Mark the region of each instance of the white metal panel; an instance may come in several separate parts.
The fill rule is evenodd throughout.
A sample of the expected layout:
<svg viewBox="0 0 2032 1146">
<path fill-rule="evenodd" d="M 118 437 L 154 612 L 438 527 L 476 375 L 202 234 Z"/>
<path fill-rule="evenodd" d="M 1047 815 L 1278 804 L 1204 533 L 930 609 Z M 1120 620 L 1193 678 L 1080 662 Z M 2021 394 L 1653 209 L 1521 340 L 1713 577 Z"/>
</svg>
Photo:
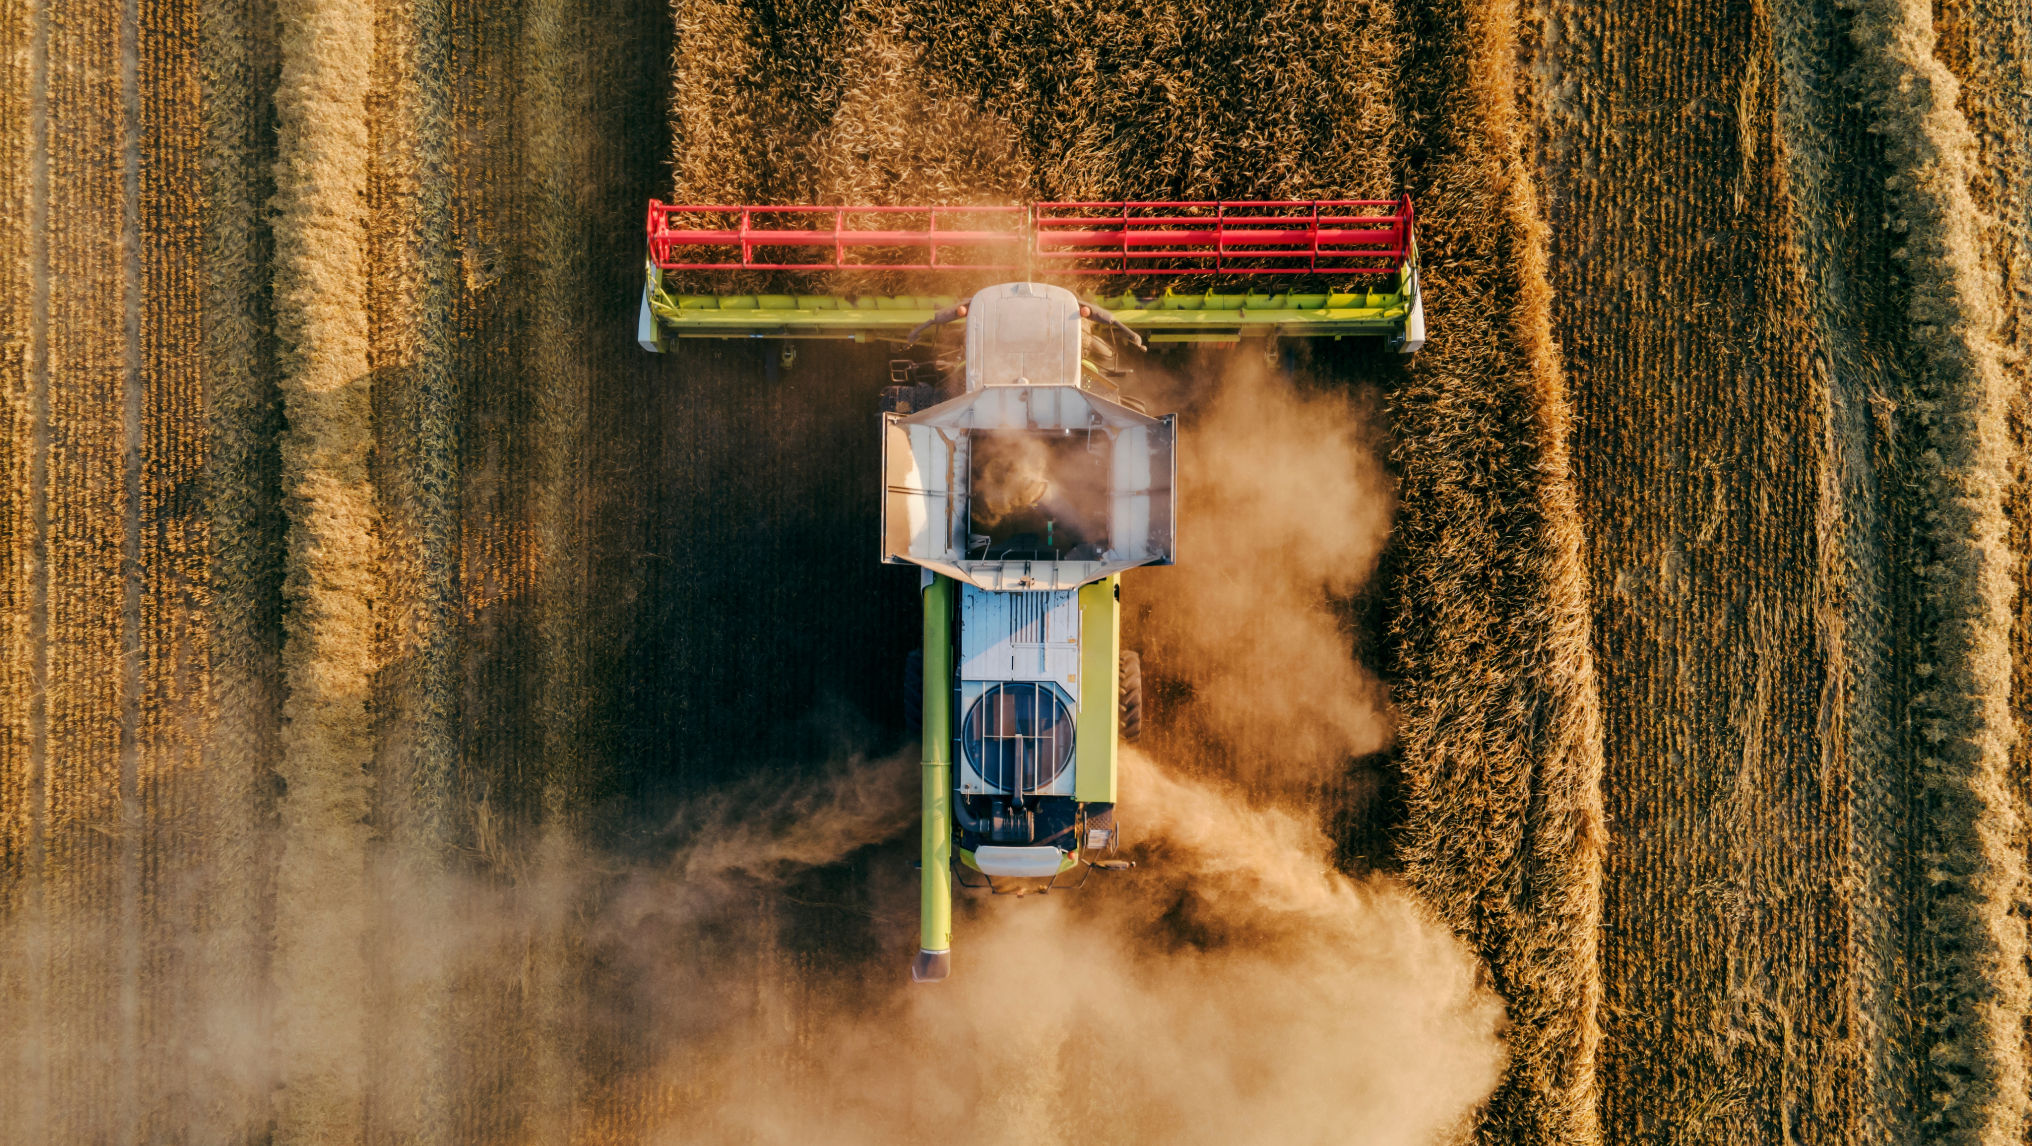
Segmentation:
<svg viewBox="0 0 2032 1146">
<path fill-rule="evenodd" d="M 1078 385 L 1084 321 L 1079 317 L 1077 297 L 1062 287 L 1026 282 L 999 284 L 976 291 L 970 300 L 966 335 L 967 389 L 1010 385 Z"/>
<path fill-rule="evenodd" d="M 1116 436 L 1111 465 L 1110 498 L 1110 548 L 1131 565 L 1171 563 L 1175 555 L 1175 416 L 1167 416 L 1154 425 L 1126 428 Z"/>
<path fill-rule="evenodd" d="M 1411 298 L 1411 305 L 1406 321 L 1405 331 L 1398 349 L 1402 353 L 1414 353 L 1422 349 L 1426 341 L 1426 331 L 1417 269 L 1414 266 L 1409 277 L 1409 291 Z"/>
<path fill-rule="evenodd" d="M 638 343 L 644 350 L 655 353 L 664 353 L 661 328 L 650 304 L 649 285 L 645 283 L 638 314 Z"/>
<path fill-rule="evenodd" d="M 991 876 L 1049 878 L 1058 874 L 1065 855 L 1058 847 L 1046 845 L 1024 847 L 1002 846 L 982 846 L 974 850 L 976 865 L 983 873 Z"/>
<path fill-rule="evenodd" d="M 966 525 L 967 439 L 936 427 L 903 423 L 896 414 L 884 415 L 884 444 L 883 559 L 888 562 L 912 561 L 947 568 L 963 559 Z"/>
<path fill-rule="evenodd" d="M 1032 592 L 987 592 L 970 585 L 961 585 L 960 679 L 972 681 L 1049 681 L 1063 686 L 1070 695 L 1077 696 L 1079 661 L 1080 608 L 1076 591 Z"/>
</svg>

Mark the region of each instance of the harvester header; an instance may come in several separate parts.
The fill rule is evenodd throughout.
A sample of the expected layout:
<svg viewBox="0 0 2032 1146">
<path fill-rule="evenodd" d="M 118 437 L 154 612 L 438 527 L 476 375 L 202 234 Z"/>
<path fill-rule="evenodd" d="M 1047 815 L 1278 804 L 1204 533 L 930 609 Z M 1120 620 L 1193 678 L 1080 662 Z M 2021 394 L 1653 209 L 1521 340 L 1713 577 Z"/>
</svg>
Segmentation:
<svg viewBox="0 0 2032 1146">
<path fill-rule="evenodd" d="M 684 337 L 896 339 L 956 301 L 943 296 L 873 296 L 672 294 L 663 286 L 665 272 L 740 271 L 811 273 L 852 271 L 985 272 L 1032 277 L 1276 276 L 1293 281 L 1291 289 L 1242 292 L 1127 292 L 1102 301 L 1126 327 L 1156 342 L 1232 343 L 1244 337 L 1381 335 L 1405 353 L 1423 347 L 1424 327 L 1413 205 L 1407 195 L 1394 200 L 1300 200 L 1042 202 L 1026 206 L 740 206 L 649 202 L 647 221 L 649 255 L 638 337 L 645 349 L 662 351 L 665 331 Z M 1358 280 L 1329 289 L 1317 279 Z"/>
<path fill-rule="evenodd" d="M 1412 253 L 1413 208 L 1408 195 L 1397 200 L 1261 201 L 1044 202 L 1025 207 L 859 206 L 728 206 L 649 203 L 648 232 L 651 258 L 661 270 L 1022 270 L 1061 275 L 1392 275 L 1401 272 Z M 802 262 L 777 257 L 785 249 L 802 252 Z M 863 252 L 881 252 L 883 257 L 863 259 Z M 918 261 L 898 261 L 906 251 Z"/>
</svg>

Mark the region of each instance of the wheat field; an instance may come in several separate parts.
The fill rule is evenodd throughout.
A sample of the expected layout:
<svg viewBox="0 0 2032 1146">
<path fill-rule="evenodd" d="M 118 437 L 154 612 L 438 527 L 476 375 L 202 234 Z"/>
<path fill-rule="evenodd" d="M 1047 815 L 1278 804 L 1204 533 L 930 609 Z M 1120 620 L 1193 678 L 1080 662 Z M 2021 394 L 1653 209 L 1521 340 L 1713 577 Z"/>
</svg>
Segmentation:
<svg viewBox="0 0 2032 1146">
<path fill-rule="evenodd" d="M 932 1 L 41 0 L 0 6 L 0 665 L 0 1126 L 19 1143 L 706 1143 L 995 1141 L 2014 1144 L 2028 1141 L 2027 817 L 2031 719 L 2032 13 L 1998 1 L 1348 0 L 984 6 Z M 1180 566 L 1125 579 L 1125 631 L 1150 681 L 1146 827 L 1135 878 L 1041 904 L 961 903 L 958 992 L 929 1001 L 900 980 L 914 928 L 914 757 L 897 687 L 915 632 L 914 576 L 877 565 L 874 412 L 888 348 L 687 343 L 658 358 L 634 346 L 644 202 L 1005 203 L 1084 198 L 1382 198 L 1416 201 L 1431 345 L 1410 359 L 1354 343 L 1152 354 L 1137 383 L 1183 412 L 1183 474 L 1284 482 L 1249 496 L 1188 492 Z M 1278 728 L 1207 662 L 1223 656 L 1304 696 L 1320 727 Z M 900 290 L 906 280 L 878 275 L 686 282 L 696 289 Z M 1251 422 L 1300 428 L 1284 469 L 1251 463 Z M 1219 607 L 1258 640 L 1211 645 Z"/>
</svg>

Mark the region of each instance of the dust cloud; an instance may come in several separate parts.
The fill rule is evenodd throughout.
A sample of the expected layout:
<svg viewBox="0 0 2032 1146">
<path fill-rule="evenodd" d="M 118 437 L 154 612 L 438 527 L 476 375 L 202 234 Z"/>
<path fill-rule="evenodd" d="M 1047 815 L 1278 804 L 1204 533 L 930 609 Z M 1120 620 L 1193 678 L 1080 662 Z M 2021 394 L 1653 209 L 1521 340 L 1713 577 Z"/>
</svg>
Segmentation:
<svg viewBox="0 0 2032 1146">
<path fill-rule="evenodd" d="M 1245 784 L 1299 793 L 1328 780 L 1354 757 L 1384 749 L 1393 735 L 1385 690 L 1353 657 L 1343 609 L 1371 576 L 1387 537 L 1395 506 L 1393 488 L 1378 459 L 1377 433 L 1361 399 L 1343 387 L 1306 392 L 1255 352 L 1237 350 L 1213 385 L 1159 381 L 1158 407 L 1184 410 L 1180 459 L 1180 541 L 1177 567 L 1125 579 L 1124 602 L 1138 615 L 1145 671 L 1186 683 L 1192 697 L 1184 713 L 1198 742 L 1219 745 L 1223 770 Z"/>
<path fill-rule="evenodd" d="M 739 924 L 725 910 L 689 911 L 682 888 L 784 874 L 784 835 L 680 849 L 678 885 L 633 899 L 626 924 L 606 936 L 660 971 L 634 983 L 649 1008 L 677 1017 L 649 1085 L 669 1114 L 648 1128 L 650 1142 L 1010 1143 L 1073 1138 L 1124 1143 L 1353 1142 L 1414 1145 L 1461 1140 L 1504 1067 L 1502 1002 L 1481 984 L 1477 960 L 1396 881 L 1338 872 L 1314 810 L 1262 781 L 1279 760 L 1297 789 L 1390 736 L 1380 687 L 1356 666 L 1334 600 L 1355 591 L 1372 568 L 1390 522 L 1391 496 L 1359 407 L 1342 395 L 1308 395 L 1259 367 L 1232 371 L 1206 386 L 1163 382 L 1192 413 L 1183 450 L 1190 567 L 1144 573 L 1154 611 L 1174 610 L 1157 663 L 1190 685 L 1213 751 L 1166 760 L 1125 748 L 1121 807 L 1137 870 L 1096 874 L 1082 891 L 1020 898 L 961 893 L 952 979 L 932 987 L 903 982 L 915 924 L 915 880 L 894 849 L 839 853 L 859 892 L 836 906 L 859 912 L 878 949 L 845 960 L 795 949 L 798 909 L 762 893 Z M 841 844 L 874 843 L 879 816 L 813 807 Z M 701 840 L 742 837 L 741 821 L 691 823 Z"/>
<path fill-rule="evenodd" d="M 1504 1067 L 1503 1003 L 1484 986 L 1477 960 L 1398 882 L 1338 872 L 1313 804 L 1263 780 L 1276 760 L 1301 781 L 1388 737 L 1379 687 L 1355 667 L 1333 598 L 1360 585 L 1389 525 L 1389 494 L 1355 403 L 1301 392 L 1259 368 L 1172 393 L 1186 412 L 1186 565 L 1134 574 L 1130 597 L 1174 617 L 1145 650 L 1152 668 L 1184 681 L 1207 734 L 1194 751 L 1124 752 L 1121 813 L 1135 870 L 1094 874 L 1083 890 L 1013 898 L 961 893 L 951 980 L 916 987 L 906 975 L 916 936 L 916 752 L 846 753 L 797 777 L 769 774 L 686 802 L 648 845 L 502 837 L 483 803 L 473 814 L 481 846 L 457 863 L 384 855 L 362 878 L 329 888 L 327 908 L 376 922 L 367 933 L 304 935 L 330 963 L 364 970 L 365 1010 L 343 1014 L 318 984 L 276 977 L 218 978 L 195 960 L 182 980 L 184 1038 L 203 1052 L 165 1059 L 150 1085 L 157 1120 L 219 1141 L 267 1123 L 295 1041 L 359 1030 L 371 1051 L 347 1086 L 368 1140 L 710 1144 L 1100 1141 L 1168 1144 L 1275 1142 L 1421 1146 L 1463 1140 Z M 52 1124 L 112 1141 L 144 1138 L 140 1112 L 44 1112 Z M 40 1057 L 34 1026 L 15 1028 L 4 1049 L 13 1062 Z M 27 937 L 53 950 L 80 935 Z"/>
<path fill-rule="evenodd" d="M 1334 871 L 1320 832 L 1289 812 L 1244 805 L 1209 784 L 1181 777 L 1130 751 L 1123 806 L 1140 812 L 1142 868 L 1072 894 L 962 901 L 953 978 L 932 988 L 902 983 L 908 951 L 815 989 L 811 972 L 763 943 L 753 964 L 726 958 L 703 977 L 687 966 L 670 977 L 674 994 L 709 988 L 739 1002 L 738 1015 L 705 1016 L 688 996 L 688 1018 L 714 1029 L 703 1039 L 677 1038 L 662 1068 L 675 1108 L 647 1140 L 658 1143 L 767 1142 L 891 1143 L 966 1140 L 995 1144 L 1073 1137 L 1123 1143 L 1353 1142 L 1415 1146 L 1460 1139 L 1503 1068 L 1501 1003 L 1478 985 L 1475 960 L 1398 885 L 1382 879 L 1358 881 Z M 913 905 L 900 881 L 880 915 L 884 926 L 907 929 Z M 868 977 L 890 980 L 893 989 L 870 989 Z M 670 946 L 700 949 L 694 935 Z"/>
</svg>

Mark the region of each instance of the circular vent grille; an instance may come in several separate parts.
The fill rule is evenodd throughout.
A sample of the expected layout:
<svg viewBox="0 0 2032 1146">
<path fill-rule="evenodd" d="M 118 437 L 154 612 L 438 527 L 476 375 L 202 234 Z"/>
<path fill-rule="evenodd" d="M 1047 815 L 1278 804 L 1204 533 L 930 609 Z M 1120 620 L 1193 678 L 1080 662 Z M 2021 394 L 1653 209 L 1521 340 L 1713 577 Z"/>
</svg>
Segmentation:
<svg viewBox="0 0 2032 1146">
<path fill-rule="evenodd" d="M 989 786 L 1011 793 L 1018 784 L 1027 793 L 1049 785 L 1071 761 L 1074 743 L 1074 723 L 1068 708 L 1048 686 L 1038 683 L 1024 682 L 993 685 L 971 705 L 962 724 L 962 743 L 969 761 Z"/>
</svg>

